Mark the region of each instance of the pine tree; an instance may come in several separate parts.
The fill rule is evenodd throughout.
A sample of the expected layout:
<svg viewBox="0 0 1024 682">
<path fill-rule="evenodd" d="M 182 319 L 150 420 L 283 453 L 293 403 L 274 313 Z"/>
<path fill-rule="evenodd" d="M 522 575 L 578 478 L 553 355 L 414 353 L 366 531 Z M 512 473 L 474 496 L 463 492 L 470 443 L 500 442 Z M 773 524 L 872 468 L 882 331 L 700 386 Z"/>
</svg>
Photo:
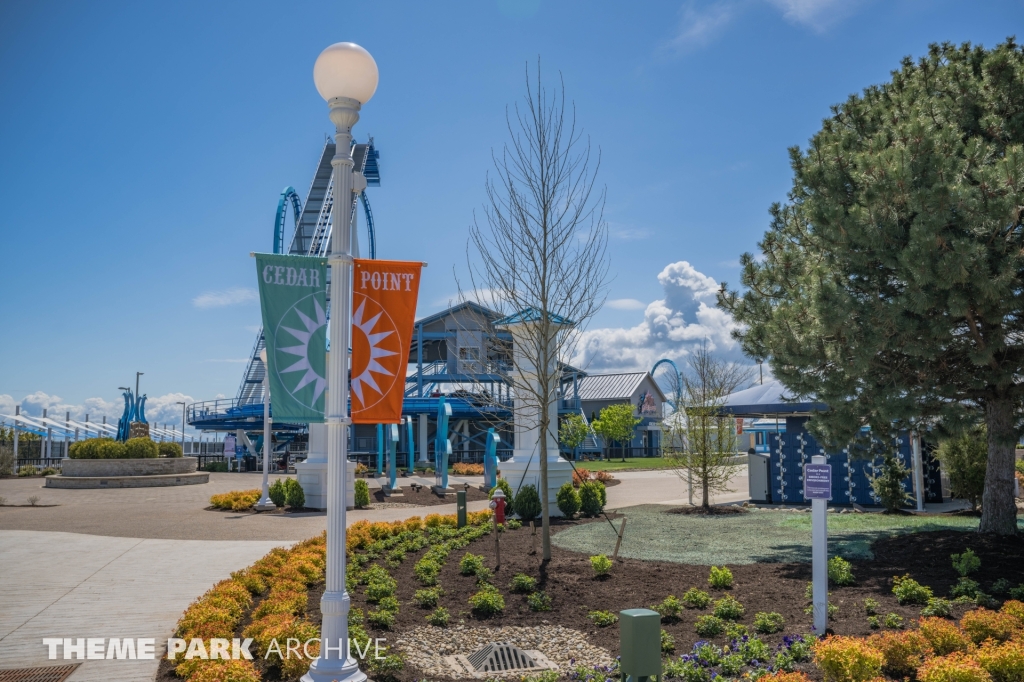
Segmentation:
<svg viewBox="0 0 1024 682">
<path fill-rule="evenodd" d="M 776 376 L 795 394 L 816 396 L 831 408 L 812 420 L 817 434 L 832 445 L 848 442 L 864 422 L 887 427 L 921 417 L 939 418 L 947 424 L 971 411 L 982 416 L 988 430 L 988 460 L 980 531 L 1007 534 L 1017 531 L 1013 496 L 1014 446 L 1020 433 L 1015 416 L 1024 401 L 1024 383 L 1016 381 L 1024 362 L 1024 147 L 1024 52 L 1011 39 L 991 50 L 976 46 L 933 45 L 918 63 L 907 57 L 888 83 L 871 87 L 834 108 L 806 150 L 790 149 L 794 178 L 788 204 L 771 207 L 772 223 L 760 246 L 764 258 L 742 257 L 744 293 L 722 293 L 718 302 L 747 327 L 739 335 L 748 354 L 769 360 Z"/>
</svg>

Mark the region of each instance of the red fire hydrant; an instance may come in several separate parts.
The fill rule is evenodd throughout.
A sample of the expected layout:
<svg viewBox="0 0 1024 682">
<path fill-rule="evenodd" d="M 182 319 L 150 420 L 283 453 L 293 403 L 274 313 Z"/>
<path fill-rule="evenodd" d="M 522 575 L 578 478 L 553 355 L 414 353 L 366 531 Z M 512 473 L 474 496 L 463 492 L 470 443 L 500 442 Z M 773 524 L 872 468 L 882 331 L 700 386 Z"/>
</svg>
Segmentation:
<svg viewBox="0 0 1024 682">
<path fill-rule="evenodd" d="M 494 510 L 496 523 L 501 524 L 505 524 L 505 496 L 502 490 L 499 488 L 494 491 L 492 502 L 491 500 L 489 507 Z"/>
</svg>

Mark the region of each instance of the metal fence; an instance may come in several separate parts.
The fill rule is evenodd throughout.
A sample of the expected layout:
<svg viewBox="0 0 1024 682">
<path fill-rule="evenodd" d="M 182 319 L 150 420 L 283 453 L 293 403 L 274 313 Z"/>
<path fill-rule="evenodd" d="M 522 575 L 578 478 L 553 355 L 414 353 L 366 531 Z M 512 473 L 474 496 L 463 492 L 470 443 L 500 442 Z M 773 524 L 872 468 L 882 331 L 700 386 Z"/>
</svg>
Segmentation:
<svg viewBox="0 0 1024 682">
<path fill-rule="evenodd" d="M 66 458 L 23 458 L 19 457 L 15 464 L 15 472 L 22 466 L 33 466 L 38 469 L 51 468 L 61 470 L 61 466 Z"/>
</svg>

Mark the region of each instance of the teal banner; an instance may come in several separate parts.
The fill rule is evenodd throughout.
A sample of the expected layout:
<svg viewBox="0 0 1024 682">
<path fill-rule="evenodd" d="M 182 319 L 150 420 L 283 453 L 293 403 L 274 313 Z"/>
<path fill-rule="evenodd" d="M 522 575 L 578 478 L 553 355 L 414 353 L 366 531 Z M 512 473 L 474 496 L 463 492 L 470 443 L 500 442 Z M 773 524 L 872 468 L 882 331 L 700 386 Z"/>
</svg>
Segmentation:
<svg viewBox="0 0 1024 682">
<path fill-rule="evenodd" d="M 257 269 L 264 334 L 267 351 L 272 417 L 277 422 L 324 423 L 327 353 L 326 280 L 327 261 L 323 258 L 292 255 L 256 254 Z"/>
</svg>

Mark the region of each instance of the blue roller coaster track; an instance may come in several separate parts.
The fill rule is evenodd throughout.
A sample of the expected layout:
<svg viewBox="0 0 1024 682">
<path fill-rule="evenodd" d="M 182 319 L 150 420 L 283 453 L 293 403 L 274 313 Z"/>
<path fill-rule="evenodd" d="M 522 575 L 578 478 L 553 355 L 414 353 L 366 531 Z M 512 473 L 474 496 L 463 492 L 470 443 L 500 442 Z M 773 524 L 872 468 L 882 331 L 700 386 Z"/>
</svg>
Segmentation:
<svg viewBox="0 0 1024 682">
<path fill-rule="evenodd" d="M 668 400 L 674 410 L 679 410 L 678 405 L 681 401 L 682 383 L 681 374 L 678 367 L 674 361 L 668 358 L 664 358 L 657 361 L 652 368 L 650 372 L 652 379 L 660 366 L 664 364 L 670 366 L 675 376 L 670 375 L 674 383 L 672 387 L 672 394 L 675 398 Z"/>
<path fill-rule="evenodd" d="M 297 227 L 301 219 L 302 208 L 300 199 L 293 187 L 288 186 L 281 193 L 278 204 L 277 209 L 274 228 L 274 234 L 273 253 L 278 254 L 283 253 L 284 249 L 284 230 L 288 204 L 290 199 L 293 210 L 294 216 L 294 223 Z"/>
</svg>

